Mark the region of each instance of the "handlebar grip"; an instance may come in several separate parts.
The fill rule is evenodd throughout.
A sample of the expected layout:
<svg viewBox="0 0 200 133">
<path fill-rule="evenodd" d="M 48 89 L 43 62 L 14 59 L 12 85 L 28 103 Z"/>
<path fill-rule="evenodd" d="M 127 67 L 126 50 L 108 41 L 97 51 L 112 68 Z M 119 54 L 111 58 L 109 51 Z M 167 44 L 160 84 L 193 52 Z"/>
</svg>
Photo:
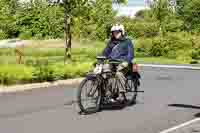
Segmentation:
<svg viewBox="0 0 200 133">
<path fill-rule="evenodd" d="M 106 60 L 108 58 L 105 56 L 97 56 L 96 59 L 101 60 Z"/>
<path fill-rule="evenodd" d="M 122 63 L 123 61 L 124 60 L 116 59 L 109 59 L 109 62 L 115 62 Z"/>
</svg>

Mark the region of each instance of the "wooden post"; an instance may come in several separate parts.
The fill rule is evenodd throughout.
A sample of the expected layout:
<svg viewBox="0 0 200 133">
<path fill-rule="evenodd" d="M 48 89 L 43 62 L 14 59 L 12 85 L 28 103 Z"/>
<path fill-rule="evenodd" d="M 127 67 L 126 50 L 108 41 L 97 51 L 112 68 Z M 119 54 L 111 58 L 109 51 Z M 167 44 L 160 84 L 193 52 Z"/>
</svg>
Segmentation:
<svg viewBox="0 0 200 133">
<path fill-rule="evenodd" d="M 18 48 L 15 48 L 16 58 L 16 63 L 18 64 L 22 64 L 22 59 L 23 55 L 22 51 Z"/>
</svg>

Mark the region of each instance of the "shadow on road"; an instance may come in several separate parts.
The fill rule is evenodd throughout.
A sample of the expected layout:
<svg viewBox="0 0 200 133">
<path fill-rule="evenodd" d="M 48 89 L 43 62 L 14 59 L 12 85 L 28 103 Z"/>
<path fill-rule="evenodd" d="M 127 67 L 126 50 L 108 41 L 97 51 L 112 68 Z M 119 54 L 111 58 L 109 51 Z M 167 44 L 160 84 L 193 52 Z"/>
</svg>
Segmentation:
<svg viewBox="0 0 200 133">
<path fill-rule="evenodd" d="M 134 103 L 130 105 L 123 104 L 117 103 L 114 103 L 110 104 L 106 104 L 102 105 L 99 111 L 98 112 L 109 111 L 116 111 L 125 109 L 127 107 L 133 106 L 137 104 L 138 103 Z M 79 112 L 80 115 L 91 115 L 97 113 L 97 112 L 93 112 L 87 113 Z"/>
<path fill-rule="evenodd" d="M 167 106 L 174 107 L 183 108 L 196 109 L 200 109 L 200 106 L 189 105 L 183 104 L 170 104 Z M 193 116 L 195 117 L 200 117 L 200 113 L 198 113 Z"/>
<path fill-rule="evenodd" d="M 112 111 L 115 110 L 121 110 L 125 108 L 126 106 L 122 104 L 105 104 L 107 105 L 103 105 L 101 108 L 101 111 L 108 110 Z"/>
<path fill-rule="evenodd" d="M 189 105 L 183 104 L 169 104 L 168 106 L 172 107 L 185 108 L 196 109 L 200 109 L 200 106 Z"/>
<path fill-rule="evenodd" d="M 200 113 L 198 113 L 193 116 L 197 117 L 200 117 Z"/>
<path fill-rule="evenodd" d="M 135 103 L 133 103 L 129 105 L 123 104 L 118 103 L 112 104 L 103 105 L 101 109 L 101 111 L 108 111 L 121 110 L 127 107 L 133 106 L 137 104 L 137 102 Z"/>
</svg>

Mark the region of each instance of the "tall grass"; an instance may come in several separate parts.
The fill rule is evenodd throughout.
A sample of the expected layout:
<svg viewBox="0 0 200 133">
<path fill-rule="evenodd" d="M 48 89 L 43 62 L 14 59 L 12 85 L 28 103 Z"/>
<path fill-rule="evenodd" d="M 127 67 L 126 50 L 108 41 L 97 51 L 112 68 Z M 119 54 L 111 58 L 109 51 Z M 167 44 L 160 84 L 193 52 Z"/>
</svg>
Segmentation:
<svg viewBox="0 0 200 133">
<path fill-rule="evenodd" d="M 94 50 L 91 48 L 76 48 L 72 50 L 72 60 L 68 61 L 68 63 L 64 65 L 64 50 L 60 48 L 56 49 L 49 48 L 35 49 L 25 48 L 24 51 L 24 55 L 23 64 L 21 65 L 16 64 L 16 59 L 15 54 L 12 49 L 1 49 L 0 52 L 0 84 L 8 85 L 13 84 L 37 82 L 52 81 L 56 80 L 72 78 L 81 77 L 85 75 L 90 68 L 93 61 L 94 61 L 95 57 L 97 51 L 93 52 Z"/>
<path fill-rule="evenodd" d="M 32 79 L 32 73 L 34 69 L 32 68 L 34 67 L 28 67 L 24 65 L 12 65 L 8 64 L 10 65 L 1 65 L 0 68 L 0 83 L 3 84 L 10 84 L 21 83 L 30 82 Z"/>
</svg>

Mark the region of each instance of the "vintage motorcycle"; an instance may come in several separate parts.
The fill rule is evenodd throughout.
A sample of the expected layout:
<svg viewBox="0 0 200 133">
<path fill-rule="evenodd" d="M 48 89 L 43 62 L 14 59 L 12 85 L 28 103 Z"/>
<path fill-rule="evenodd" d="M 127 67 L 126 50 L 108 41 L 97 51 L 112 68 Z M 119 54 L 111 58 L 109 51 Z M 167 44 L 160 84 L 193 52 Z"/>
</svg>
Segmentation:
<svg viewBox="0 0 200 133">
<path fill-rule="evenodd" d="M 113 103 L 113 98 L 115 102 L 118 100 L 116 100 L 119 95 L 119 87 L 123 87 L 120 85 L 122 84 L 116 74 L 116 70 L 117 66 L 122 62 L 119 60 L 115 60 L 107 59 L 106 57 L 102 56 L 98 56 L 97 59 L 97 63 L 94 65 L 95 67 L 93 71 L 88 73 L 85 78 L 80 84 L 78 89 L 77 98 L 78 105 L 82 113 L 94 113 L 100 110 L 100 108 L 104 105 Z M 138 65 L 136 64 L 130 64 L 130 69 L 126 74 L 125 90 L 126 90 L 124 97 L 127 101 L 123 104 L 126 105 L 130 105 L 135 103 L 137 98 L 138 92 L 145 92 L 143 91 L 139 91 L 138 88 L 140 85 L 140 75 L 138 71 Z"/>
</svg>

